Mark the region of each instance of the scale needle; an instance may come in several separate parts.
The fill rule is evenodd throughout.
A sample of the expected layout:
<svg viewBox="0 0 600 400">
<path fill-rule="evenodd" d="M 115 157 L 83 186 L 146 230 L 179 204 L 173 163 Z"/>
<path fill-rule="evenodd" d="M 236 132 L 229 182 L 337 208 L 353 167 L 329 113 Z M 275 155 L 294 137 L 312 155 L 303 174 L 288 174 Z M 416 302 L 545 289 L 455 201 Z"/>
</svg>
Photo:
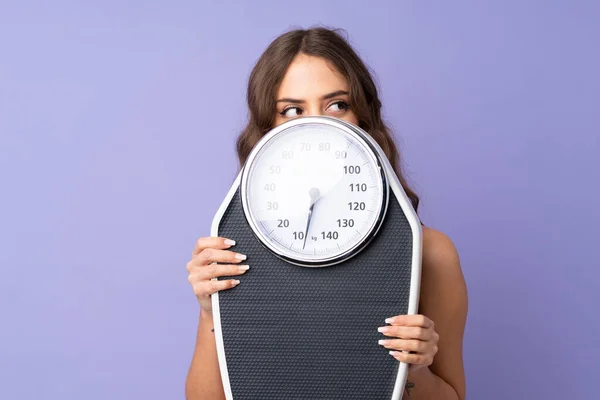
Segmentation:
<svg viewBox="0 0 600 400">
<path fill-rule="evenodd" d="M 312 187 L 309 191 L 309 195 L 311 199 L 311 202 L 309 208 L 306 227 L 305 232 L 304 238 L 303 249 L 305 248 L 307 238 L 312 217 L 313 209 L 316 202 L 320 197 L 320 192 L 318 188 L 317 188 Z"/>
</svg>

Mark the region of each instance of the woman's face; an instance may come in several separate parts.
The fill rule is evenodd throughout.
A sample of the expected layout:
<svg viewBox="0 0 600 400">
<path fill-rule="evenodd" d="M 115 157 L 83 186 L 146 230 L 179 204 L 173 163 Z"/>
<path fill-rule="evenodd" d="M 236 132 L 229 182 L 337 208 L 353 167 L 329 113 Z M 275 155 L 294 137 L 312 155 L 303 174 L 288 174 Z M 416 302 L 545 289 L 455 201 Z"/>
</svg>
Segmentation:
<svg viewBox="0 0 600 400">
<path fill-rule="evenodd" d="M 281 83 L 276 97 L 277 109 L 275 126 L 292 119 L 304 116 L 320 116 L 325 115 L 339 118 L 358 125 L 358 119 L 350 107 L 349 86 L 345 78 L 335 70 L 322 58 L 300 54 L 291 63 Z"/>
</svg>

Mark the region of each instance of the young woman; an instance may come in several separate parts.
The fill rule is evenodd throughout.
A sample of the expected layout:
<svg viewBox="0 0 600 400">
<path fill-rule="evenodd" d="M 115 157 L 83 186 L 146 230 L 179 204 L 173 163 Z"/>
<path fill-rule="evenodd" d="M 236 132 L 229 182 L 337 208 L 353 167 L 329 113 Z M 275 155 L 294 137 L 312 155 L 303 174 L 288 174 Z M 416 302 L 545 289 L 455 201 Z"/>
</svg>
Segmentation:
<svg viewBox="0 0 600 400">
<path fill-rule="evenodd" d="M 250 116 L 248 124 L 236 141 L 240 165 L 244 163 L 251 150 L 263 135 L 277 125 L 294 118 L 313 115 L 327 115 L 343 119 L 361 127 L 377 141 L 394 167 L 401 183 L 416 210 L 420 200 L 406 183 L 393 139 L 380 114 L 381 104 L 375 84 L 367 68 L 350 46 L 336 31 L 320 28 L 307 30 L 295 30 L 284 34 L 272 42 L 258 61 L 251 74 L 248 85 L 247 98 Z M 411 364 L 404 399 L 464 400 L 466 391 L 462 354 L 462 344 L 467 312 L 467 292 L 456 249 L 450 239 L 443 233 L 423 226 L 422 282 L 418 315 L 393 315 L 381 332 L 389 338 L 379 344 L 392 351 L 390 357 Z M 245 256 L 234 251 L 235 238 L 205 237 L 197 240 L 188 264 L 189 280 L 201 306 L 196 346 L 186 382 L 186 395 L 188 400 L 210 400 L 225 399 L 218 363 L 210 296 L 217 291 L 226 290 L 243 283 L 243 275 L 249 266 L 243 264 Z M 211 281 L 213 277 L 239 275 L 238 279 Z"/>
</svg>

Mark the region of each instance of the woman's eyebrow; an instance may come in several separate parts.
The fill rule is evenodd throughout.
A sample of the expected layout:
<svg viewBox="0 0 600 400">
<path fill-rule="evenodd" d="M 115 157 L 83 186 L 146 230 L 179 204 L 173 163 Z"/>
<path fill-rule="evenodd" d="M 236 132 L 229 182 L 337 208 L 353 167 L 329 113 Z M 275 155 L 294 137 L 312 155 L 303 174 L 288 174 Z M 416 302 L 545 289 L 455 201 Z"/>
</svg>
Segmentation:
<svg viewBox="0 0 600 400">
<path fill-rule="evenodd" d="M 324 100 L 331 99 L 331 98 L 343 95 L 347 95 L 349 94 L 347 91 L 343 90 L 339 90 L 325 95 L 321 98 Z"/>
<path fill-rule="evenodd" d="M 337 90 L 339 91 L 332 92 L 325 95 L 320 98 L 324 100 L 330 99 L 334 97 L 343 95 L 347 95 L 349 94 L 347 91 L 343 90 Z M 289 98 L 281 98 L 276 101 L 277 103 L 281 102 L 296 103 L 305 103 L 305 100 Z"/>
<path fill-rule="evenodd" d="M 277 103 L 281 102 L 298 103 L 302 103 L 306 102 L 304 100 L 289 98 L 281 98 L 276 101 Z"/>
</svg>

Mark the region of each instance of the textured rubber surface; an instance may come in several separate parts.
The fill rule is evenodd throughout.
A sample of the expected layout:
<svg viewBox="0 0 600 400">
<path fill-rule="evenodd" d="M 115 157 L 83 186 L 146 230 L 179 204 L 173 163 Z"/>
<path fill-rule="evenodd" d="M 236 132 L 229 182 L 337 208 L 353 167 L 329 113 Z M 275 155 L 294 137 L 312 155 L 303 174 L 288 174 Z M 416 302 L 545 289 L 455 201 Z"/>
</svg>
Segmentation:
<svg viewBox="0 0 600 400">
<path fill-rule="evenodd" d="M 365 400 L 391 399 L 399 364 L 377 341 L 385 337 L 377 331 L 387 317 L 407 313 L 410 290 L 412 253 L 412 230 L 392 191 L 386 217 L 379 232 L 369 246 L 359 254 L 342 264 L 321 268 L 309 268 L 292 265 L 276 257 L 260 243 L 246 223 L 238 189 L 219 225 L 219 235 L 236 240 L 235 250 L 248 256 L 249 271 L 237 278 L 242 283 L 235 288 L 218 293 L 225 354 L 232 392 L 234 400 L 290 400 L 294 399 L 313 400 L 348 399 Z"/>
</svg>

